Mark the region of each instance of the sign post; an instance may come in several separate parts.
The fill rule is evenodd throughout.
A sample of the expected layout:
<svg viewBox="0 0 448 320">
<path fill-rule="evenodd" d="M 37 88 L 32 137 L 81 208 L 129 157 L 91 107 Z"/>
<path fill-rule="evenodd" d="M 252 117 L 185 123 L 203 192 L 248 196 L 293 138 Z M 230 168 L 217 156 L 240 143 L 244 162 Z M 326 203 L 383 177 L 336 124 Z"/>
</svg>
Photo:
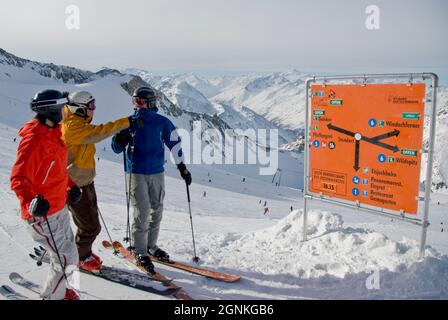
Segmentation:
<svg viewBox="0 0 448 320">
<path fill-rule="evenodd" d="M 307 100 L 306 105 L 306 137 L 304 181 L 304 192 L 303 241 L 306 241 L 308 201 L 315 198 L 323 201 L 389 217 L 393 217 L 422 226 L 421 249 L 419 256 L 423 257 L 428 223 L 435 131 L 437 75 L 430 73 L 422 74 L 397 74 L 344 76 L 313 78 L 306 81 Z M 423 217 L 418 219 L 420 178 L 422 153 L 428 151 Z M 424 151 L 423 138 L 426 102 L 431 104 L 429 148 Z M 390 79 L 395 81 L 408 78 L 409 82 L 393 83 L 367 83 L 371 79 Z M 426 80 L 432 79 L 430 87 L 432 91 L 431 101 L 426 101 Z M 420 77 L 424 82 L 413 82 Z"/>
</svg>

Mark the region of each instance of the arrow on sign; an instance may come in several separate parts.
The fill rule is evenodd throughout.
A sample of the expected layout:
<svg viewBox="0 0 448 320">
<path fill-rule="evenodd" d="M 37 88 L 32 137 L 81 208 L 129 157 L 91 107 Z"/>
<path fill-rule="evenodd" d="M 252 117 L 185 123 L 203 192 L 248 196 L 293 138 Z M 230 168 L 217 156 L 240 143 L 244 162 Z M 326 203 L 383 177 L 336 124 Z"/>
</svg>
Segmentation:
<svg viewBox="0 0 448 320">
<path fill-rule="evenodd" d="M 358 140 L 356 140 L 355 147 L 355 162 L 354 167 L 355 171 L 358 171 L 360 169 L 359 162 L 360 145 L 360 141 Z"/>
<path fill-rule="evenodd" d="M 400 151 L 399 150 L 398 146 L 394 146 L 384 143 L 381 142 L 373 138 L 364 137 L 363 135 L 362 140 L 372 144 L 383 148 L 386 149 L 393 151 L 394 153 L 398 151 Z"/>
<path fill-rule="evenodd" d="M 333 130 L 344 134 L 350 136 L 354 137 L 355 135 L 355 133 L 348 130 L 344 129 L 334 126 L 331 123 L 327 125 L 327 127 L 329 130 Z"/>
<path fill-rule="evenodd" d="M 370 138 L 373 140 L 377 140 L 377 141 L 381 140 L 386 139 L 393 136 L 398 136 L 400 133 L 400 131 L 396 129 L 395 130 L 388 133 L 387 133 L 374 137 Z"/>
</svg>

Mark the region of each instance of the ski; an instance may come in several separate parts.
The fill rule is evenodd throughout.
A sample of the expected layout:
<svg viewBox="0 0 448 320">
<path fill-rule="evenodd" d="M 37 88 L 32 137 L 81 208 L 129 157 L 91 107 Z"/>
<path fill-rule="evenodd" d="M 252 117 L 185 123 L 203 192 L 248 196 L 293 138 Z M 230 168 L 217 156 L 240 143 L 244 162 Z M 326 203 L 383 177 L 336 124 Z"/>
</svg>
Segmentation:
<svg viewBox="0 0 448 320">
<path fill-rule="evenodd" d="M 103 265 L 99 272 L 91 272 L 80 269 L 78 270 L 85 274 L 95 276 L 112 282 L 158 295 L 167 296 L 175 294 L 180 288 L 176 287 L 169 287 L 165 289 L 158 289 L 155 287 L 148 284 L 148 281 L 154 281 L 165 286 L 169 285 L 172 281 L 170 279 L 156 280 L 146 276 L 124 270 Z M 38 248 L 34 248 L 34 254 L 30 254 L 30 257 L 39 262 L 49 263 L 49 257 Z"/>
<path fill-rule="evenodd" d="M 149 280 L 150 281 L 160 282 L 163 284 L 168 284 L 173 281 L 167 278 L 161 279 L 154 277 L 150 277 L 147 275 L 143 275 L 139 273 L 132 272 L 122 269 L 111 267 L 104 265 L 103 264 L 101 270 L 98 272 L 91 272 L 81 269 L 79 271 L 87 274 L 91 274 L 100 276 L 107 277 L 108 274 L 112 274 L 121 277 L 125 277 L 144 282 Z M 34 254 L 30 254 L 30 257 L 39 262 L 49 263 L 49 257 L 44 253 L 46 253 L 45 249 L 41 248 L 34 248 Z"/>
<path fill-rule="evenodd" d="M 152 255 L 152 260 L 157 263 L 185 271 L 211 279 L 226 282 L 233 283 L 239 281 L 242 277 L 238 275 L 228 274 L 199 267 L 197 267 L 178 262 L 171 260 L 168 262 L 162 261 L 153 256 Z"/>
<path fill-rule="evenodd" d="M 236 275 L 228 274 L 207 269 L 193 266 L 174 261 L 166 262 L 160 260 L 153 256 L 151 256 L 152 261 L 161 264 L 178 269 L 209 278 L 215 280 L 232 283 L 240 280 L 242 276 Z M 115 240 L 114 245 L 115 249 L 118 250 L 124 246 L 119 242 Z"/>
<path fill-rule="evenodd" d="M 163 274 L 157 273 L 153 275 L 148 273 L 144 268 L 136 264 L 134 256 L 131 251 L 128 250 L 117 241 L 112 244 L 108 241 L 104 240 L 102 243 L 105 248 L 113 250 L 117 252 L 119 256 L 128 260 L 129 261 L 140 270 L 150 277 L 158 279 L 163 280 L 167 279 Z M 181 300 L 193 300 L 191 296 L 188 295 L 182 288 L 178 286 L 172 281 L 168 284 L 163 284 L 169 288 L 175 288 L 178 290 L 173 295 L 176 299 Z"/>
<path fill-rule="evenodd" d="M 25 288 L 39 295 L 41 291 L 41 290 L 40 286 L 26 279 L 19 274 L 15 272 L 14 272 L 9 275 L 9 280 L 10 278 L 11 282 L 17 285 Z"/>
<path fill-rule="evenodd" d="M 10 287 L 6 285 L 2 285 L 0 288 L 0 294 L 6 298 L 10 300 L 29 300 L 31 299 L 19 293 Z"/>
</svg>

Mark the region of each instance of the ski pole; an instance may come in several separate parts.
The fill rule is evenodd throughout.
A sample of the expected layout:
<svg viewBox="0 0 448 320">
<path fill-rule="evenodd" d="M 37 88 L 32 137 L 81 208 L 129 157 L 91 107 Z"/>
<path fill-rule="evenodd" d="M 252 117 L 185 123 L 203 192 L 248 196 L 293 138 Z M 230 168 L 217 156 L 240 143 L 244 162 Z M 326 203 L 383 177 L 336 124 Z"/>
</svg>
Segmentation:
<svg viewBox="0 0 448 320">
<path fill-rule="evenodd" d="M 56 244 L 52 231 L 50 224 L 47 217 L 45 215 L 45 218 L 49 231 L 54 247 L 56 253 L 62 270 L 64 278 L 68 283 L 68 279 L 65 271 L 65 267 L 63 265 L 62 260 L 60 256 L 59 251 Z"/>
<path fill-rule="evenodd" d="M 135 132 L 131 132 L 130 157 L 131 166 L 129 174 L 128 195 L 127 205 L 128 217 L 128 232 L 127 230 L 129 237 L 128 236 L 129 247 L 131 251 L 132 249 L 132 238 L 131 234 L 130 217 L 129 211 L 130 211 L 131 191 L 132 177 L 132 173 L 134 165 L 134 157 L 135 137 Z"/>
<path fill-rule="evenodd" d="M 35 255 L 30 254 L 30 257 L 34 259 L 35 257 L 37 260 L 36 265 L 38 266 L 42 266 L 42 262 L 47 252 L 47 250 L 41 246 L 39 247 L 41 248 L 34 248 L 34 251 Z"/>
<path fill-rule="evenodd" d="M 123 241 L 128 242 L 130 238 L 130 212 L 129 214 L 130 208 L 130 195 L 129 195 L 127 179 L 126 172 L 126 157 L 125 150 L 123 150 L 123 158 L 124 170 L 125 190 L 126 195 L 127 215 L 127 220 L 126 235 Z"/>
<path fill-rule="evenodd" d="M 113 241 L 106 224 L 102 214 L 99 208 L 100 207 L 97 207 L 98 213 L 101 219 L 106 231 L 109 238 L 111 244 L 113 245 Z M 114 254 L 117 255 L 118 255 L 118 251 L 114 249 Z"/>
<path fill-rule="evenodd" d="M 196 253 L 195 239 L 194 234 L 193 224 L 191 208 L 191 204 L 189 188 L 188 184 L 186 183 L 187 194 L 189 211 L 190 217 L 191 228 L 192 234 L 193 245 L 194 253 L 194 257 L 192 258 L 193 262 L 198 263 L 200 259 L 199 258 Z"/>
</svg>

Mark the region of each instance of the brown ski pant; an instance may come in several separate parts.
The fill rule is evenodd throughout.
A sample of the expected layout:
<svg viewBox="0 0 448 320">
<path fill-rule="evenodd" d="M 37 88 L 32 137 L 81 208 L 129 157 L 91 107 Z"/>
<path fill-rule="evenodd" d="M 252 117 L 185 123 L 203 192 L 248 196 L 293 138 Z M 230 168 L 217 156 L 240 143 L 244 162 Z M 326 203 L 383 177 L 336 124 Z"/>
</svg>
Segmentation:
<svg viewBox="0 0 448 320">
<path fill-rule="evenodd" d="M 87 258 L 92 253 L 92 245 L 101 230 L 101 227 L 99 219 L 99 214 L 97 202 L 97 197 L 93 181 L 91 184 L 81 187 L 82 191 L 82 197 L 78 203 L 69 205 L 69 209 L 72 214 L 73 220 L 77 227 L 76 238 L 75 238 L 80 260 Z"/>
</svg>

